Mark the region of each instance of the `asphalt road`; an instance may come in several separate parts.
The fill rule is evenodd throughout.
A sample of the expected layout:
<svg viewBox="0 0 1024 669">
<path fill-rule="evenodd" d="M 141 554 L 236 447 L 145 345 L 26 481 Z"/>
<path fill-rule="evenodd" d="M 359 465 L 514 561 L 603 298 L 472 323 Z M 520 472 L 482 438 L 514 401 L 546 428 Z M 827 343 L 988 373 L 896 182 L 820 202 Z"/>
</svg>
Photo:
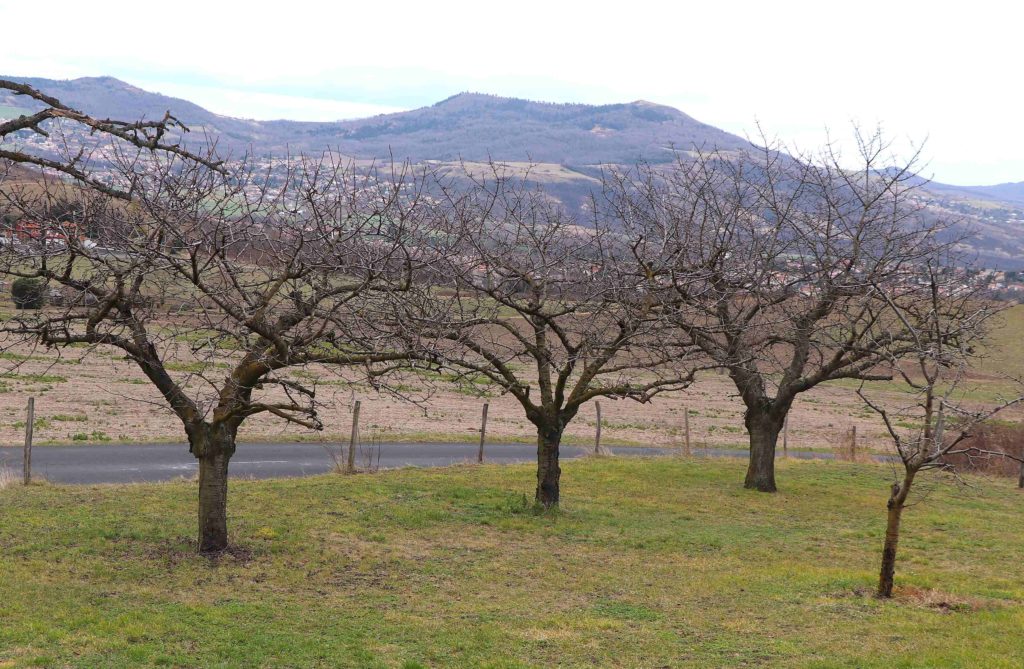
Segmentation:
<svg viewBox="0 0 1024 669">
<path fill-rule="evenodd" d="M 115 444 L 80 446 L 37 446 L 32 450 L 33 474 L 51 482 L 74 484 L 149 482 L 193 477 L 197 472 L 197 463 L 184 443 L 166 444 Z M 331 470 L 333 463 L 325 448 L 340 453 L 342 444 L 298 443 L 241 443 L 231 461 L 229 474 L 234 478 L 272 478 L 305 476 L 324 473 Z M 476 461 L 477 444 L 429 443 L 403 444 L 385 443 L 379 447 L 379 468 L 443 466 Z M 537 448 L 530 444 L 487 444 L 486 461 L 492 463 L 533 462 Z M 0 462 L 20 473 L 22 461 L 21 448 L 0 447 Z M 616 455 L 652 456 L 672 453 L 669 448 L 612 448 Z M 747 457 L 747 450 L 695 449 L 695 455 L 735 457 Z M 591 449 L 564 445 L 560 453 L 563 459 L 580 457 Z M 830 459 L 832 454 L 791 451 L 789 456 L 806 459 Z M 370 457 L 378 464 L 377 453 L 362 451 L 357 459 L 357 466 L 364 467 Z"/>
</svg>

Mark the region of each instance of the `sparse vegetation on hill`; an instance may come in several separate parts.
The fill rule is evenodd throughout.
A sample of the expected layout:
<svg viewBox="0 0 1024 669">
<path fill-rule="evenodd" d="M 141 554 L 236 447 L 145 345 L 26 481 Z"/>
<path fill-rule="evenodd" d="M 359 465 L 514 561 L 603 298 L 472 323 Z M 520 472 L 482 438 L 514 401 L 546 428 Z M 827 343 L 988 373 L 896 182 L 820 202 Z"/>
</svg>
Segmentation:
<svg viewBox="0 0 1024 669">
<path fill-rule="evenodd" d="M 63 81 L 33 78 L 21 80 L 97 117 L 160 119 L 169 108 L 189 127 L 218 134 L 222 152 L 302 152 L 318 154 L 329 147 L 358 158 L 395 158 L 417 160 L 487 160 L 493 156 L 505 160 L 577 165 L 605 163 L 630 163 L 642 157 L 659 161 L 671 159 L 668 147 L 737 149 L 751 146 L 746 140 L 698 121 L 673 108 L 646 102 L 607 105 L 553 104 L 465 92 L 421 109 L 356 120 L 332 122 L 252 121 L 220 116 L 190 102 L 145 91 L 108 76 Z M 0 94 L 0 105 L 25 105 L 24 99 Z"/>
<path fill-rule="evenodd" d="M 99 118 L 160 119 L 169 109 L 194 131 L 184 138 L 199 147 L 207 133 L 217 141 L 222 154 L 237 157 L 252 150 L 258 156 L 304 153 L 314 156 L 329 148 L 359 159 L 457 162 L 462 160 L 540 163 L 543 168 L 532 172 L 533 180 L 551 187 L 549 192 L 574 210 L 586 206 L 601 165 L 630 165 L 640 158 L 653 163 L 672 162 L 673 150 L 685 153 L 695 149 L 733 151 L 750 150 L 751 142 L 692 118 L 674 108 L 643 101 L 609 105 L 553 104 L 465 92 L 424 108 L 363 119 L 336 122 L 256 121 L 220 116 L 187 101 L 146 91 L 108 76 L 65 80 L 19 78 Z M 955 218 L 977 234 L 971 243 L 983 265 L 1009 269 L 1024 269 L 1024 245 L 1021 233 L 1024 217 L 1019 184 L 975 189 L 931 183 L 920 197 L 935 217 Z M 0 92 L 0 119 L 28 110 L 24 98 Z M 26 135 L 20 139 L 46 143 L 44 138 Z M 173 128 L 167 137 L 178 137 Z"/>
</svg>

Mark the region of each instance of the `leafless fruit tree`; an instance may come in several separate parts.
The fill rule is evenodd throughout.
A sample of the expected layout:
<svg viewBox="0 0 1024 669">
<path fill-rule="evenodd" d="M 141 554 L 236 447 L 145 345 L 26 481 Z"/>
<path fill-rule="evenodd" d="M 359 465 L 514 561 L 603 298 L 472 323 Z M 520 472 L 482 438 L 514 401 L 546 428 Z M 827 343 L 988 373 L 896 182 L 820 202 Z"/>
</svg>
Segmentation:
<svg viewBox="0 0 1024 669">
<path fill-rule="evenodd" d="M 5 162 L 36 167 L 60 173 L 110 196 L 129 200 L 132 193 L 111 183 L 96 171 L 96 163 L 105 163 L 105 152 L 114 146 L 109 140 L 155 153 L 171 154 L 222 172 L 225 166 L 206 141 L 207 151 L 193 152 L 184 147 L 180 140 L 190 130 L 168 111 L 161 119 L 128 121 L 113 119 L 99 119 L 68 106 L 59 100 L 23 83 L 0 79 L 0 88 L 24 97 L 36 112 L 0 122 L 0 166 Z M 46 147 L 27 147 L 18 142 L 26 133 L 50 140 Z M 91 143 L 79 141 L 83 133 L 97 140 Z"/>
<path fill-rule="evenodd" d="M 674 265 L 664 267 L 664 302 L 679 328 L 700 347 L 710 362 L 726 370 L 746 408 L 744 418 L 750 441 L 750 459 L 744 486 L 766 492 L 776 491 L 774 459 L 778 436 L 796 396 L 825 382 L 843 379 L 885 379 L 889 373 L 876 370 L 877 364 L 913 350 L 913 335 L 902 326 L 886 296 L 896 290 L 927 293 L 914 277 L 922 260 L 950 241 L 941 239 L 942 226 L 922 218 L 915 200 L 917 183 L 913 159 L 897 166 L 885 162 L 888 146 L 877 136 L 862 138 L 859 168 L 853 171 L 829 148 L 816 155 L 788 156 L 777 146 L 747 153 L 697 153 L 681 157 L 671 168 L 643 165 L 631 172 L 608 172 L 601 206 L 608 217 L 620 220 L 634 238 L 666 240 L 660 245 L 674 247 Z"/>
<path fill-rule="evenodd" d="M 964 400 L 966 376 L 998 308 L 979 298 L 976 289 L 964 284 L 961 278 L 930 265 L 927 270 L 927 300 L 915 295 L 908 301 L 902 292 L 891 296 L 906 332 L 910 333 L 915 349 L 913 356 L 891 357 L 890 366 L 906 386 L 905 399 L 898 401 L 886 396 L 871 397 L 863 385 L 858 392 L 863 401 L 882 418 L 902 465 L 902 473 L 895 473 L 887 506 L 887 520 L 877 593 L 882 598 L 892 597 L 901 519 L 914 483 L 922 472 L 936 470 L 956 473 L 948 459 L 958 457 L 1016 457 L 1006 452 L 995 452 L 968 445 L 972 431 L 999 411 L 1022 401 L 1024 397 L 1011 398 L 986 408 L 970 407 Z M 913 429 L 902 429 L 907 424 L 919 426 Z"/>
<path fill-rule="evenodd" d="M 259 169 L 244 163 L 225 171 L 221 165 L 170 152 L 128 150 L 122 145 L 105 150 L 104 188 L 77 185 L 45 175 L 33 181 L 0 184 L 3 208 L 16 219 L 0 248 L 0 275 L 39 279 L 61 294 L 62 305 L 23 312 L 3 325 L 10 341 L 34 340 L 50 347 L 81 346 L 115 348 L 136 364 L 181 421 L 199 466 L 199 551 L 222 551 L 228 544 L 226 514 L 228 466 L 242 421 L 257 414 L 271 415 L 309 429 L 320 429 L 316 385 L 288 370 L 313 365 L 312 375 L 339 366 L 362 369 L 373 379 L 401 357 L 377 327 L 368 325 L 393 293 L 409 290 L 422 253 L 420 208 L 423 180 L 398 167 L 385 175 L 359 172 L 330 156 L 317 160 L 299 160 Z M 111 192 L 130 194 L 129 200 L 111 196 Z"/>
<path fill-rule="evenodd" d="M 536 503 L 546 509 L 560 504 L 559 450 L 564 431 L 585 403 L 599 397 L 626 398 L 646 403 L 659 393 L 686 387 L 694 376 L 690 339 L 665 319 L 654 296 L 654 274 L 639 259 L 641 254 L 657 256 L 605 224 L 583 225 L 524 178 L 510 176 L 501 166 L 491 165 L 488 172 L 460 176 L 458 181 L 473 185 L 455 190 L 439 189 L 443 194 L 434 225 L 454 246 L 430 281 L 434 291 L 417 294 L 422 300 L 405 300 L 396 309 L 396 330 L 402 329 L 411 348 L 461 375 L 463 381 L 493 387 L 516 398 L 537 431 L 537 470 Z"/>
</svg>

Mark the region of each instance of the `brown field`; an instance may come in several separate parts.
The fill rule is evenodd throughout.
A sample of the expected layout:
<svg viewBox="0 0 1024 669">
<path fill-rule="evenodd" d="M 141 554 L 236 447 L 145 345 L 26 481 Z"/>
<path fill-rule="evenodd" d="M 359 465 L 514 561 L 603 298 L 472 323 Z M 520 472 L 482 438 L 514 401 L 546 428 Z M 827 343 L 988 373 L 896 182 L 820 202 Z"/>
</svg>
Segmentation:
<svg viewBox="0 0 1024 669">
<path fill-rule="evenodd" d="M 114 349 L 65 349 L 59 353 L 23 344 L 5 347 L 0 355 L 0 444 L 17 446 L 23 439 L 26 398 L 36 396 L 35 443 L 48 444 L 124 442 L 183 441 L 185 437 L 178 420 L 165 407 L 159 395 L 137 368 Z M 465 387 L 443 382 L 426 383 L 422 377 L 411 376 L 400 381 L 399 388 L 409 394 L 430 393 L 424 401 L 415 404 L 346 380 L 331 370 L 311 368 L 292 373 L 304 382 L 317 381 L 325 430 L 318 434 L 260 415 L 245 422 L 240 433 L 240 441 L 299 440 L 347 441 L 353 399 L 362 400 L 362 437 L 396 441 L 476 441 L 482 404 L 489 401 L 488 439 L 493 442 L 534 440 L 533 428 L 512 396 L 481 395 L 482 386 Z M 610 445 L 682 446 L 684 407 L 690 410 L 691 443 L 695 447 L 746 447 L 741 405 L 727 377 L 708 372 L 686 392 L 658 397 L 649 404 L 604 399 L 602 441 Z M 881 422 L 857 400 L 852 383 L 837 383 L 805 393 L 797 401 L 790 419 L 789 448 L 799 450 L 842 448 L 853 425 L 857 427 L 859 449 L 885 451 L 888 446 Z M 1024 307 L 1014 307 L 994 335 L 988 357 L 980 364 L 967 397 L 981 406 L 1013 391 L 1013 386 L 1002 375 L 1024 368 L 1024 350 L 1017 333 L 1024 322 Z M 593 443 L 596 416 L 592 403 L 586 406 L 566 431 L 566 443 Z M 877 384 L 880 393 L 895 392 L 897 384 Z M 189 375 L 187 363 L 174 373 L 186 379 Z M 1019 419 L 1022 411 L 1004 414 L 1003 419 Z M 192 378 L 193 387 L 202 386 L 202 379 Z"/>
</svg>

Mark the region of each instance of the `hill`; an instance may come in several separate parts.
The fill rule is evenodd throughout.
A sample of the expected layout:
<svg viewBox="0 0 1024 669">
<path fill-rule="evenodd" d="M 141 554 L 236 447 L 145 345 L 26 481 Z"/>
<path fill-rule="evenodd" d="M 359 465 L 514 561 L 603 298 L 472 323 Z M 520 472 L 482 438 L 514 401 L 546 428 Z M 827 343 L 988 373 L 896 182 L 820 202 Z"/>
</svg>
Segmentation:
<svg viewBox="0 0 1024 669">
<path fill-rule="evenodd" d="M 660 162 L 672 159 L 672 149 L 713 148 L 731 150 L 751 147 L 747 141 L 696 120 L 673 108 L 643 101 L 611 105 L 555 104 L 469 93 L 462 93 L 425 108 L 363 120 L 342 122 L 326 128 L 297 126 L 295 135 L 308 143 L 312 140 L 331 138 L 344 152 L 359 156 L 380 157 L 392 151 L 398 156 L 419 160 L 485 160 L 489 157 L 514 161 L 528 160 L 565 165 L 582 165 L 631 163 L 639 159 Z"/>
<path fill-rule="evenodd" d="M 1024 182 L 1017 182 L 1015 183 L 1006 183 L 987 186 L 973 186 L 960 188 L 963 192 L 973 194 L 983 199 L 988 199 L 1000 201 L 1017 203 L 1024 205 Z"/>
<path fill-rule="evenodd" d="M 189 101 L 149 92 L 109 76 L 68 80 L 17 78 L 93 115 L 124 119 L 159 118 L 169 109 L 192 129 L 193 142 L 215 137 L 222 153 L 235 156 L 250 152 L 258 156 L 306 153 L 316 155 L 329 148 L 356 159 L 389 159 L 444 162 L 493 160 L 534 165 L 530 176 L 571 209 L 579 209 L 596 186 L 600 166 L 630 164 L 640 159 L 653 163 L 669 163 L 677 153 L 694 149 L 737 151 L 751 148 L 751 142 L 699 121 L 674 108 L 645 101 L 606 105 L 556 104 L 464 92 L 424 108 L 362 119 L 333 122 L 257 121 L 217 115 Z M 1024 270 L 1024 183 L 966 187 L 928 183 L 920 198 L 931 216 L 952 218 L 976 234 L 971 243 L 979 264 L 1002 269 Z M 28 111 L 24 99 L 0 91 L 0 119 Z"/>
<path fill-rule="evenodd" d="M 464 92 L 422 109 L 355 120 L 334 122 L 254 121 L 217 115 L 185 100 L 151 93 L 109 76 L 69 80 L 19 79 L 93 115 L 117 118 L 160 118 L 168 109 L 195 131 L 202 130 L 216 134 L 222 144 L 236 151 L 252 148 L 258 153 L 305 152 L 319 153 L 329 146 L 356 158 L 395 158 L 414 160 L 479 160 L 528 161 L 569 165 L 628 163 L 641 158 L 656 162 L 671 160 L 673 147 L 684 151 L 696 147 L 732 150 L 751 146 L 746 140 L 700 122 L 674 108 L 643 101 L 612 105 L 554 104 Z M 16 108 L 26 103 L 20 98 L 0 93 L 0 107 Z"/>
</svg>

